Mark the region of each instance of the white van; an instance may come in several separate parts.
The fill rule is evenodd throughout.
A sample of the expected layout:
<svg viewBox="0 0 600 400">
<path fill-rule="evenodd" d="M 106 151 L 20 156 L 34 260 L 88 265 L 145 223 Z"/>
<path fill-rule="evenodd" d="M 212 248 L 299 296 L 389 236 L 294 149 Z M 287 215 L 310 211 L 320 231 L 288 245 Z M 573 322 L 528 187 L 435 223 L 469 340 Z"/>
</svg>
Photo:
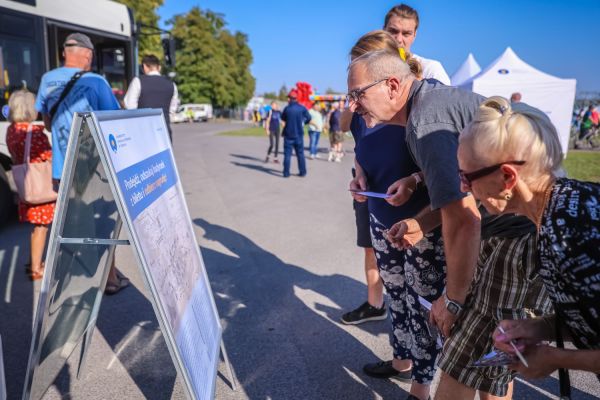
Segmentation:
<svg viewBox="0 0 600 400">
<path fill-rule="evenodd" d="M 185 122 L 190 120 L 190 116 L 194 122 L 203 121 L 205 122 L 213 118 L 213 108 L 211 104 L 182 104 L 178 109 L 176 113 L 170 118 L 173 123 Z"/>
</svg>

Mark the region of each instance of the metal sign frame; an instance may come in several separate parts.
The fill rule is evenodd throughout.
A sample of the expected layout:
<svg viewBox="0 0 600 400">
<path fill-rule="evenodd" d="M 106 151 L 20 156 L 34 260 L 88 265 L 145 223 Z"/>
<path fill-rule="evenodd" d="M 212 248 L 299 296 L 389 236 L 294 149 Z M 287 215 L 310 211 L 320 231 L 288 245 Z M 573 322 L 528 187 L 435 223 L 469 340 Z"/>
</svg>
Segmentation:
<svg viewBox="0 0 600 400">
<path fill-rule="evenodd" d="M 50 281 L 57 259 L 57 254 L 60 244 L 109 246 L 109 252 L 102 276 L 102 289 L 95 300 L 91 318 L 82 338 L 77 341 L 82 344 L 81 355 L 78 372 L 78 377 L 83 367 L 97 317 L 104 287 L 108 278 L 109 266 L 116 245 L 132 244 L 136 258 L 146 285 L 150 293 L 149 297 L 164 338 L 177 371 L 182 376 L 188 399 L 197 399 L 189 372 L 186 368 L 178 347 L 175 335 L 168 322 L 167 314 L 161 301 L 150 270 L 144 258 L 141 243 L 117 184 L 117 173 L 109 157 L 106 144 L 101 136 L 102 132 L 100 122 L 107 120 L 129 119 L 152 116 L 160 116 L 163 122 L 164 132 L 167 132 L 162 110 L 146 110 L 117 111 L 93 113 L 75 113 L 65 162 L 64 179 L 59 190 L 58 196 L 55 222 L 52 229 L 48 251 L 48 259 L 52 261 L 44 276 L 42 287 L 34 319 L 31 351 L 23 395 L 23 400 L 30 399 L 34 371 L 39 362 L 41 352 L 40 333 L 46 330 L 44 315 L 50 304 L 50 300 L 48 296 Z M 64 227 L 69 194 L 72 186 L 77 154 L 80 146 L 79 137 L 84 131 L 84 127 L 88 128 L 103 167 L 118 210 L 117 225 L 117 236 L 122 220 L 132 241 L 101 238 L 65 238 L 60 236 Z M 222 329 L 207 273 L 200 253 L 201 273 L 209 293 L 211 310 L 216 316 L 218 341 L 224 361 L 228 369 L 232 389 L 236 391 L 236 383 L 222 339 Z M 170 154 L 178 187 L 184 193 L 174 157 L 171 150 Z M 193 229 L 187 205 L 183 198 L 185 217 L 192 233 Z M 216 380 L 219 361 L 217 356 L 211 372 L 212 382 Z M 210 398 L 214 398 L 216 386 L 213 384 Z"/>
</svg>

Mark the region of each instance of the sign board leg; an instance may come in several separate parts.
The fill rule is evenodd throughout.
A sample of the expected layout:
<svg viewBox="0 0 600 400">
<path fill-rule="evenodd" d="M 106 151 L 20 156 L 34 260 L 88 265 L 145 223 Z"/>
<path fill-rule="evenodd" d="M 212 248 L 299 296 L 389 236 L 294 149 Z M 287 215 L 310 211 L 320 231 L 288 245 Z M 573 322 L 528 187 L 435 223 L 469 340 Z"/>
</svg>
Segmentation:
<svg viewBox="0 0 600 400">
<path fill-rule="evenodd" d="M 6 385 L 4 367 L 3 358 L 3 354 L 1 338 L 0 339 L 0 400 L 6 400 L 7 398 Z"/>
<path fill-rule="evenodd" d="M 236 379 L 234 375 L 233 370 L 229 361 L 225 347 L 223 340 L 221 340 L 220 349 L 225 363 L 229 372 L 229 378 L 232 390 L 235 391 L 237 390 L 237 386 Z"/>
</svg>

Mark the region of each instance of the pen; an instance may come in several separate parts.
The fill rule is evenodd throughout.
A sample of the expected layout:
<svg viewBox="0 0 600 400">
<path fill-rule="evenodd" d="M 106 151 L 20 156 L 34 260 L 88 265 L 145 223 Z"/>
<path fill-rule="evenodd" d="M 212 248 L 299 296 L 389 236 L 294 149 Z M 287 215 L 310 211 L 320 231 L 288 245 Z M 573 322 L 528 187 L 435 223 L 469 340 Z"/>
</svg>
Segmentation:
<svg viewBox="0 0 600 400">
<path fill-rule="evenodd" d="M 517 348 L 515 344 L 511 339 L 509 342 L 512 347 L 515 351 L 517 356 L 522 363 L 528 368 L 529 368 L 528 364 L 526 360 L 522 354 Z M 502 334 L 506 334 L 505 330 L 499 325 L 498 327 L 500 331 Z"/>
</svg>

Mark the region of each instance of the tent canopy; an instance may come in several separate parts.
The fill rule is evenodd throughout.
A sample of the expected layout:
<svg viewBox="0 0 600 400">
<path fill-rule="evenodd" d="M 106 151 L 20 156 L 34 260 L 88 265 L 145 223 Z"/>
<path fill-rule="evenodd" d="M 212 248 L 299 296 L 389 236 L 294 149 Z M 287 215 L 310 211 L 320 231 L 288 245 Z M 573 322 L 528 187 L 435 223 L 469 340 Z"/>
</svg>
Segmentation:
<svg viewBox="0 0 600 400">
<path fill-rule="evenodd" d="M 451 77 L 451 86 L 458 86 L 479 73 L 482 69 L 475 59 L 472 53 L 469 53 L 467 57 L 463 63 Z"/>
<path fill-rule="evenodd" d="M 519 92 L 522 96 L 522 101 L 545 112 L 557 129 L 565 155 L 567 153 L 569 140 L 571 121 L 575 97 L 576 79 L 562 79 L 545 73 L 536 69 L 519 58 L 509 46 L 502 55 L 481 72 L 458 85 L 461 88 L 475 92 L 487 97 L 498 95 L 509 99 L 512 93 Z"/>
</svg>

